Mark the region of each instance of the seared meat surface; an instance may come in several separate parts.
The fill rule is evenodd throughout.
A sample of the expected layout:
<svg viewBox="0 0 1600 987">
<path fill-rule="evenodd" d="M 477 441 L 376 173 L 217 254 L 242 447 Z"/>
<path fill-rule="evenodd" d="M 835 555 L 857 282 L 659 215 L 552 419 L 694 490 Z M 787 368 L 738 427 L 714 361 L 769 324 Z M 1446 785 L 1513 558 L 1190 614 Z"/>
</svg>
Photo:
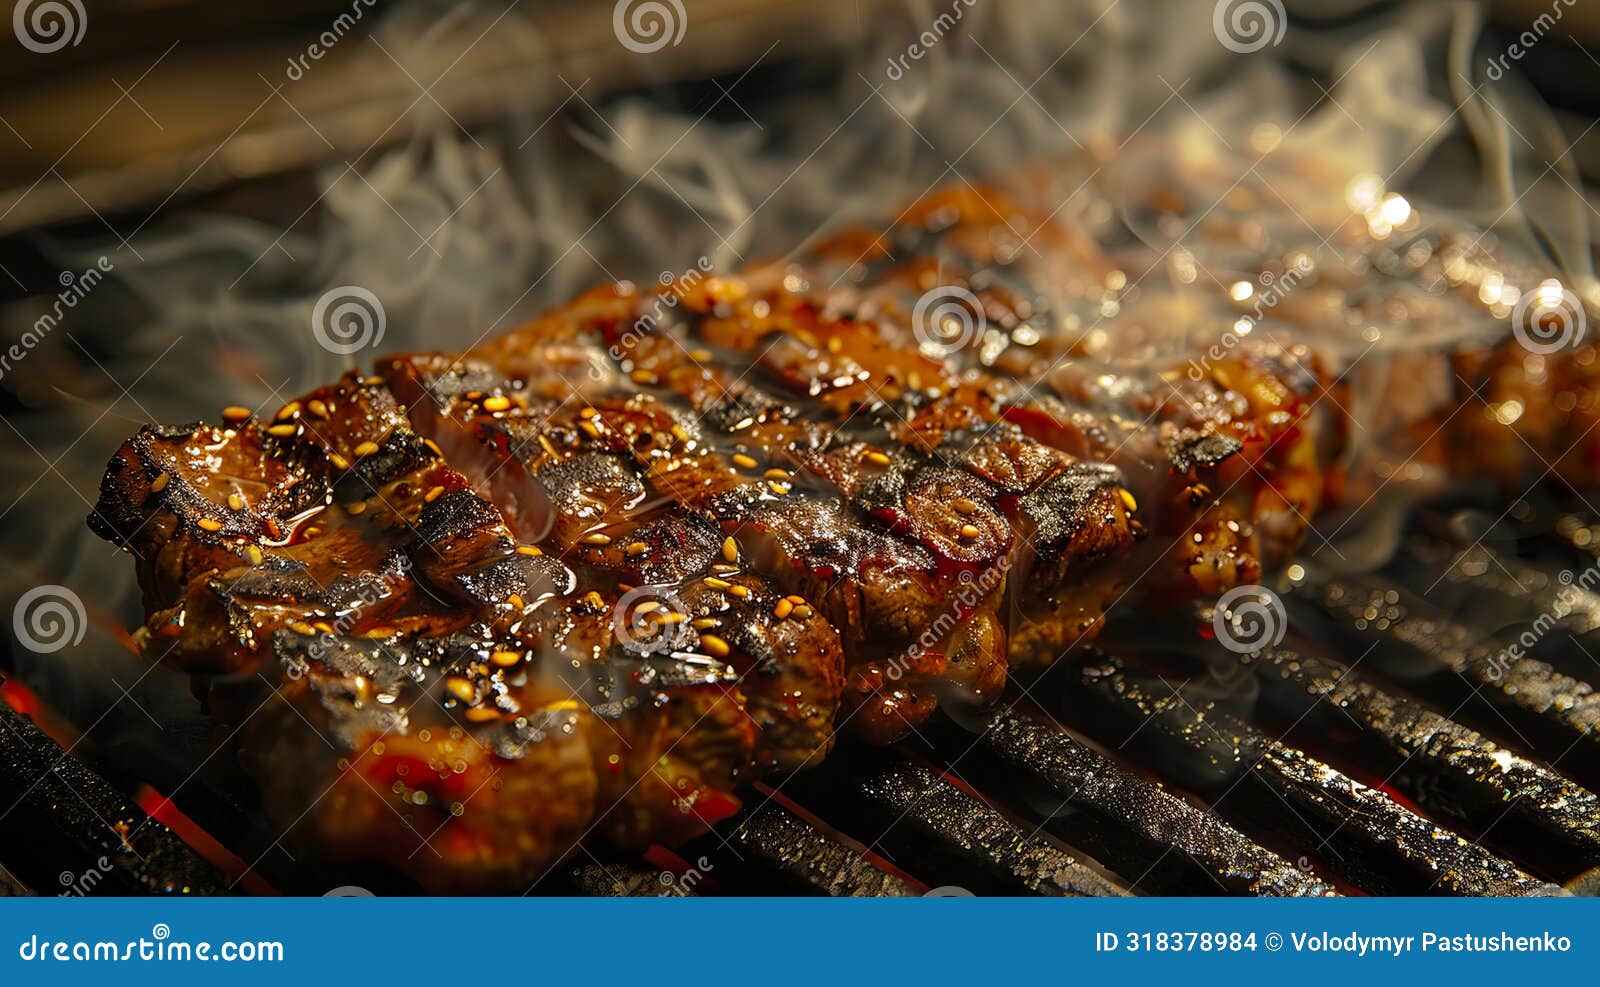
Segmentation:
<svg viewBox="0 0 1600 987">
<path fill-rule="evenodd" d="M 1256 337 L 1196 363 L 1188 351 L 1113 370 L 1096 341 L 1058 329 L 1026 290 L 1029 261 L 1003 245 L 1014 228 L 1042 230 L 1047 250 L 1101 274 L 1112 262 L 1053 222 L 966 187 L 916 204 L 889 231 L 844 230 L 799 261 L 754 265 L 737 276 L 687 276 L 652 290 L 610 284 L 467 352 L 396 355 L 299 398 L 266 419 L 228 408 L 218 423 L 145 427 L 112 457 L 91 526 L 135 555 L 148 618 L 139 638 L 148 656 L 202 675 L 219 718 L 232 726 L 276 820 L 319 853 L 393 863 L 433 890 L 520 890 L 588 838 L 631 848 L 691 838 L 735 811 L 741 782 L 824 758 L 841 728 L 882 744 L 915 730 L 942 704 L 981 704 L 999 695 L 1011 666 L 1052 661 L 1091 642 L 1111 607 L 1168 607 L 1254 581 L 1297 549 L 1313 516 L 1342 488 L 1348 426 L 1339 376 L 1306 340 Z M 1545 399 L 1517 430 L 1579 482 L 1591 481 L 1599 443 Z M 1464 442 L 1491 443 L 1509 477 L 1529 466 L 1506 426 L 1471 414 L 1427 448 L 1442 463 Z M 1463 373 L 1515 394 L 1531 386 L 1515 353 L 1503 347 L 1461 357 Z M 962 287 L 960 311 L 929 317 L 918 301 L 942 284 Z M 1458 393 L 1400 424 L 1420 429 L 1466 398 Z M 1589 362 L 1551 357 L 1560 374 L 1583 381 Z"/>
</svg>

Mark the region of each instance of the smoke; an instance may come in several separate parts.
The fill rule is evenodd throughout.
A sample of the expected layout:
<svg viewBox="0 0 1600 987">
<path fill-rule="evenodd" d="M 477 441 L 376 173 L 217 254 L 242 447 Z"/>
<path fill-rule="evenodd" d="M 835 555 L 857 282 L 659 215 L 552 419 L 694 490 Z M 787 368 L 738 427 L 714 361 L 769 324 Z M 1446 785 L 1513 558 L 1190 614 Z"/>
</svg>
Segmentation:
<svg viewBox="0 0 1600 987">
<path fill-rule="evenodd" d="M 1472 6 L 1416 3 L 1295 29 L 1248 55 L 1218 34 L 1211 5 L 1153 0 L 974 0 L 952 28 L 936 30 L 949 5 L 913 0 L 892 12 L 858 49 L 830 60 L 782 63 L 783 52 L 717 92 L 689 87 L 533 110 L 525 92 L 500 94 L 509 117 L 469 136 L 443 114 L 412 144 L 323 166 L 298 217 L 277 224 L 180 208 L 124 245 L 50 244 L 65 270 L 104 254 L 115 272 L 3 383 L 26 411 L 10 415 L 2 496 L 7 598 L 44 583 L 67 584 L 99 614 L 91 649 L 109 655 L 121 643 L 104 629 L 140 621 L 130 568 L 82 527 L 109 453 L 143 420 L 190 421 L 230 403 L 269 409 L 379 352 L 318 342 L 329 293 L 356 286 L 378 299 L 383 351 L 461 349 L 603 279 L 652 280 L 708 257 L 718 270 L 795 254 L 817 235 L 854 220 L 891 218 L 906 201 L 939 186 L 997 183 L 1083 249 L 1018 244 L 1018 269 L 1085 360 L 1125 368 L 1218 344 L 1248 316 L 1253 332 L 1314 339 L 1332 359 L 1362 367 L 1350 383 L 1353 414 L 1375 404 L 1404 354 L 1505 335 L 1508 304 L 1440 277 L 1446 240 L 1459 240 L 1458 267 L 1531 288 L 1534 271 L 1555 271 L 1586 301 L 1596 299 L 1586 212 L 1566 186 L 1553 124 L 1513 74 L 1492 82 L 1473 66 L 1479 18 Z M 437 36 L 491 31 L 491 43 L 539 51 L 538 24 L 488 4 L 417 3 L 401 5 L 376 27 L 384 48 L 420 79 L 438 75 Z M 23 675 L 68 690 L 60 665 L 18 653 Z M 1259 304 L 1264 287 L 1303 260 L 1308 276 Z M 14 339 L 40 315 L 27 306 L 0 326 Z M 315 63 L 295 85 L 316 85 Z"/>
</svg>

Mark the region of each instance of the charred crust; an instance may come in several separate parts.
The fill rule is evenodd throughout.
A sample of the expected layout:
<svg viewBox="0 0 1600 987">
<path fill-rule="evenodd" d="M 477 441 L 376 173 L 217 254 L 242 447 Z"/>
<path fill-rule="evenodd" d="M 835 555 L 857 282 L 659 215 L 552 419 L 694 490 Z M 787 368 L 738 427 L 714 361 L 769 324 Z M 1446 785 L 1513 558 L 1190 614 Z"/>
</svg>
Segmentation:
<svg viewBox="0 0 1600 987">
<path fill-rule="evenodd" d="M 1243 443 L 1232 436 L 1216 432 L 1202 433 L 1192 428 L 1184 428 L 1162 439 L 1162 445 L 1174 469 L 1180 473 L 1186 473 L 1197 467 L 1213 467 L 1243 449 Z"/>
</svg>

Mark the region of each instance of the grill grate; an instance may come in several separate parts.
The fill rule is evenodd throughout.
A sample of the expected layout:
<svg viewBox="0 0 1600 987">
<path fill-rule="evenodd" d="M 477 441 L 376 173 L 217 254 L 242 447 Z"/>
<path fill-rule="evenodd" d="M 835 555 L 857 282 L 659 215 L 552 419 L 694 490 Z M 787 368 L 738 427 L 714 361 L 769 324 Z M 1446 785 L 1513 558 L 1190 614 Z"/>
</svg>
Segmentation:
<svg viewBox="0 0 1600 987">
<path fill-rule="evenodd" d="M 847 741 L 821 766 L 750 789 L 743 813 L 686 847 L 633 860 L 589 850 L 539 883 L 536 892 L 586 895 L 745 894 L 914 895 L 932 893 L 1075 895 L 1179 894 L 1316 895 L 1344 893 L 1507 894 L 1593 893 L 1600 888 L 1600 800 L 1583 787 L 1600 767 L 1592 752 L 1600 701 L 1588 683 L 1600 666 L 1496 658 L 1512 630 L 1461 622 L 1404 587 L 1405 573 L 1447 580 L 1458 601 L 1489 593 L 1523 616 L 1551 609 L 1573 635 L 1595 630 L 1600 596 L 1534 574 L 1552 570 L 1479 545 L 1462 552 L 1437 539 L 1411 545 L 1394 567 L 1396 579 L 1307 576 L 1294 595 L 1296 631 L 1326 630 L 1353 658 L 1342 662 L 1303 638 L 1244 658 L 1196 649 L 1191 633 L 1162 638 L 1154 623 L 1141 628 L 1142 647 L 1059 667 L 977 723 L 945 722 L 894 750 L 867 749 Z M 0 706 L 0 789 L 22 795 L 0 819 L 0 893 L 321 893 L 346 884 L 390 894 L 416 890 L 404 879 L 384 870 L 339 871 L 298 861 L 276 840 L 221 756 L 199 770 L 154 759 L 108 765 L 111 777 L 178 792 L 178 816 L 160 798 L 133 800 L 11 708 Z M 1451 561 L 1443 568 L 1418 563 L 1442 553 Z M 1184 654 L 1149 642 L 1186 641 Z"/>
</svg>

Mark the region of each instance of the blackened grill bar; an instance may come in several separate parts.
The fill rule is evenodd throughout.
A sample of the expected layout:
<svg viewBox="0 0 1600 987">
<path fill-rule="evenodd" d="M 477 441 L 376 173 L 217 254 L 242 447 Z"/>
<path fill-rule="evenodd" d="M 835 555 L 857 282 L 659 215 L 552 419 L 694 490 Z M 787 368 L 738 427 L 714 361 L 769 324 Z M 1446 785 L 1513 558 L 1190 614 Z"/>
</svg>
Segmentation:
<svg viewBox="0 0 1600 987">
<path fill-rule="evenodd" d="M 1309 846 L 1340 876 L 1359 886 L 1385 894 L 1544 895 L 1560 891 L 1555 885 L 1536 879 L 1470 841 L 1447 832 L 1394 801 L 1381 791 L 1362 784 L 1295 748 L 1268 737 L 1204 699 L 1193 705 L 1172 685 L 1149 673 L 1130 671 L 1113 658 L 1088 662 L 1067 689 L 1074 720 L 1091 726 L 1104 743 L 1143 748 L 1146 762 L 1161 765 L 1161 774 L 1211 798 L 1228 818 L 1251 817 L 1289 845 Z"/>
<path fill-rule="evenodd" d="M 1526 865 L 1540 875 L 1565 884 L 1600 866 L 1600 798 L 1546 766 L 1521 756 L 1413 700 L 1376 687 L 1357 670 L 1287 649 L 1270 649 L 1245 658 L 1263 690 L 1257 713 L 1285 732 L 1282 738 L 1339 764 L 1351 763 L 1383 779 L 1465 834 Z M 1328 739 L 1351 733 L 1353 727 L 1357 735 L 1348 745 Z"/>
<path fill-rule="evenodd" d="M 1295 593 L 1328 619 L 1326 623 L 1345 650 L 1360 654 L 1372 651 L 1372 660 L 1391 677 L 1428 691 L 1451 709 L 1478 709 L 1487 731 L 1524 747 L 1591 786 L 1600 782 L 1600 694 L 1589 685 L 1557 671 L 1543 661 L 1523 655 L 1514 632 L 1490 636 L 1446 614 L 1396 583 L 1376 577 L 1309 578 Z"/>
</svg>

